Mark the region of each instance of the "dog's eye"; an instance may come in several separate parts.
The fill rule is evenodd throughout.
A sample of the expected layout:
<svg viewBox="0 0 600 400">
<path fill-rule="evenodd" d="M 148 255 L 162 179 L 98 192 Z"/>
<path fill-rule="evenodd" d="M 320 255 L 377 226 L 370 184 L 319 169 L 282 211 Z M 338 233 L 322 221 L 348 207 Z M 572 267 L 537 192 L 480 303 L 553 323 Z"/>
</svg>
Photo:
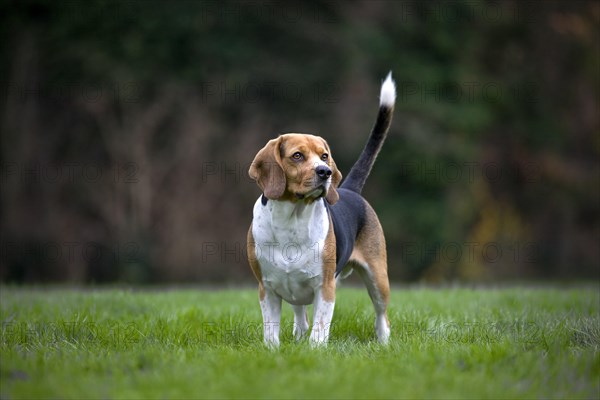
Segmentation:
<svg viewBox="0 0 600 400">
<path fill-rule="evenodd" d="M 291 158 L 296 161 L 299 161 L 303 159 L 304 158 L 303 154 L 299 152 L 295 152 L 292 156 Z"/>
<path fill-rule="evenodd" d="M 323 161 L 327 161 L 329 159 L 329 155 L 326 153 L 324 153 L 321 157 L 321 158 Z"/>
</svg>

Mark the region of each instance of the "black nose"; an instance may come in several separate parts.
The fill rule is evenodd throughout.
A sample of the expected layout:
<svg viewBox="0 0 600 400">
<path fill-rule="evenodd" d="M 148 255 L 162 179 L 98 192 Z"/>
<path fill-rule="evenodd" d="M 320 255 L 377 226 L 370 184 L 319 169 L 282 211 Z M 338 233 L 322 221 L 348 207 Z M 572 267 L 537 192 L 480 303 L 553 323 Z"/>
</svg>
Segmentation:
<svg viewBox="0 0 600 400">
<path fill-rule="evenodd" d="M 325 180 L 329 178 L 332 174 L 332 172 L 330 168 L 326 166 L 322 165 L 321 165 L 317 167 L 315 171 L 317 175 L 320 179 Z"/>
</svg>

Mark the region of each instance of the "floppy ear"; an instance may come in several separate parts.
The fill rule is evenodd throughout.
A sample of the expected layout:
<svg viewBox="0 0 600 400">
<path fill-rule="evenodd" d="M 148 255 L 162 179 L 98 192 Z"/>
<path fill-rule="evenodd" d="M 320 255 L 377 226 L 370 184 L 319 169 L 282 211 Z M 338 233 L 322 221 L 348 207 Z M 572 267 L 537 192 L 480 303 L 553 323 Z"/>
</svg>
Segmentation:
<svg viewBox="0 0 600 400">
<path fill-rule="evenodd" d="M 330 158 L 330 166 L 332 170 L 332 179 L 325 198 L 330 205 L 335 204 L 339 199 L 339 195 L 336 189 L 337 189 L 342 179 L 342 174 L 338 169 L 333 159 L 334 158 Z"/>
<path fill-rule="evenodd" d="M 286 187 L 286 180 L 280 154 L 280 147 L 282 140 L 280 136 L 279 138 L 270 140 L 256 155 L 249 169 L 249 176 L 257 182 L 263 193 L 268 199 L 275 200 L 279 199 L 285 191 Z"/>
</svg>

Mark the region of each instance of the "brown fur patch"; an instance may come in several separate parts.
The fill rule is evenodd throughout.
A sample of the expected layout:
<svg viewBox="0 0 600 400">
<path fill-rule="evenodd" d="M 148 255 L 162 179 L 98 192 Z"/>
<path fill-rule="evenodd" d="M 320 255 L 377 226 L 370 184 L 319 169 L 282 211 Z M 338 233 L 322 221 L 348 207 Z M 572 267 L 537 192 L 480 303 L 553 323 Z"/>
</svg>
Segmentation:
<svg viewBox="0 0 600 400">
<path fill-rule="evenodd" d="M 323 265 L 323 273 L 322 296 L 325 301 L 332 302 L 335 300 L 336 281 L 335 282 L 336 259 L 336 241 L 331 216 L 329 216 L 329 229 L 326 237 L 322 255 Z"/>
<path fill-rule="evenodd" d="M 286 179 L 280 155 L 280 149 L 282 138 L 280 138 L 270 140 L 256 155 L 249 169 L 249 176 L 256 181 L 266 197 L 270 199 L 278 199 L 284 194 L 286 187 Z"/>
<path fill-rule="evenodd" d="M 368 265 L 372 275 L 372 278 L 383 301 L 387 304 L 389 300 L 389 281 L 387 271 L 387 256 L 385 239 L 382 228 L 375 212 L 371 206 L 365 200 L 366 211 L 365 224 L 358 237 L 352 254 L 350 260 L 355 261 L 362 265 Z"/>
<path fill-rule="evenodd" d="M 259 298 L 262 302 L 265 296 L 265 291 L 263 286 L 262 277 L 262 273 L 256 255 L 256 247 L 252 232 L 252 225 L 251 225 L 247 235 L 247 254 L 249 263 L 254 275 L 258 282 L 259 288 Z"/>
</svg>

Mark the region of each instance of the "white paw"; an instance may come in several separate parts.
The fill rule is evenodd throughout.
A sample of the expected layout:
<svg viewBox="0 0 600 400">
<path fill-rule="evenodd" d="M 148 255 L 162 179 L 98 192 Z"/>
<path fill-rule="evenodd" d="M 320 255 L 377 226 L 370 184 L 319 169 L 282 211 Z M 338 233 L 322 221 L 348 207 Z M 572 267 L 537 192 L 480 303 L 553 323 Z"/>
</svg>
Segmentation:
<svg viewBox="0 0 600 400">
<path fill-rule="evenodd" d="M 293 330 L 293 334 L 295 339 L 298 340 L 302 339 L 306 334 L 308 331 L 308 326 L 304 327 L 303 326 L 299 326 L 295 324 Z"/>
<path fill-rule="evenodd" d="M 375 329 L 379 343 L 383 344 L 387 344 L 389 340 L 390 334 L 390 329 L 389 324 L 387 320 L 384 316 L 379 316 L 376 320 L 375 325 Z"/>
<path fill-rule="evenodd" d="M 315 329 L 315 327 L 314 326 L 309 339 L 309 341 L 312 348 L 316 347 L 325 346 L 327 343 L 329 336 L 329 330 L 327 329 Z"/>
<path fill-rule="evenodd" d="M 264 342 L 265 345 L 270 348 L 275 349 L 279 348 L 280 345 L 279 338 L 269 338 L 265 337 Z"/>
</svg>

